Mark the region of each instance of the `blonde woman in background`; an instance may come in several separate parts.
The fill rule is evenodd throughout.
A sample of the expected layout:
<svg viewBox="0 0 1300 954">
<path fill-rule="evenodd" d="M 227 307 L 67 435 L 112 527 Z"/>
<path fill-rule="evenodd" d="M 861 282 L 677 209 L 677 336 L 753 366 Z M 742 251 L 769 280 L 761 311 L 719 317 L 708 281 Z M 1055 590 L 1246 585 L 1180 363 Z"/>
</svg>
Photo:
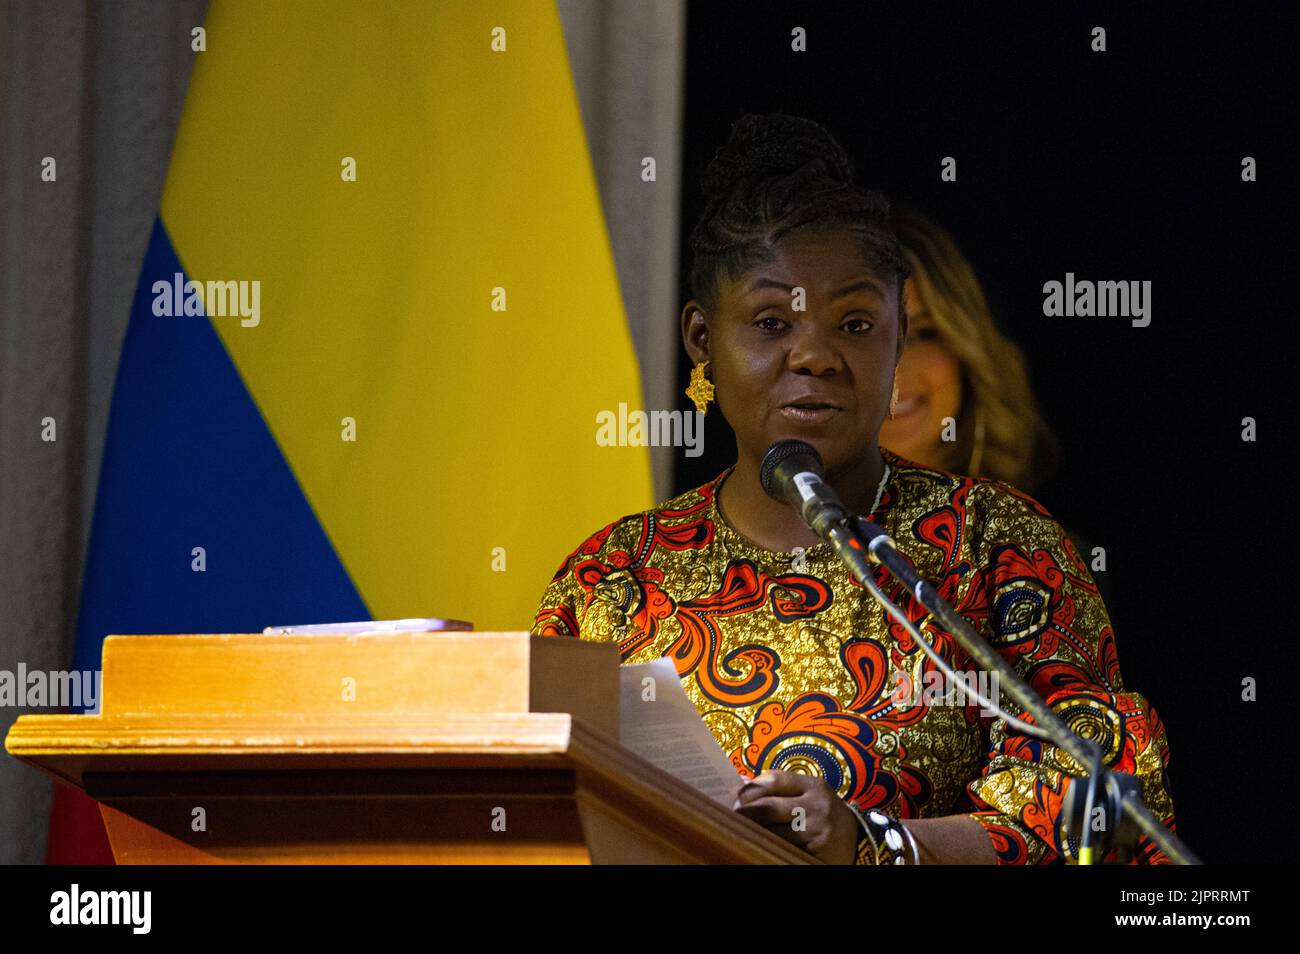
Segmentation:
<svg viewBox="0 0 1300 954">
<path fill-rule="evenodd" d="M 959 474 L 997 479 L 1032 494 L 1056 463 L 1057 441 L 1036 407 L 1022 350 L 998 330 L 975 272 L 949 233 L 913 209 L 895 205 L 890 221 L 911 272 L 904 285 L 904 305 L 909 318 L 909 333 L 898 371 L 898 404 L 879 430 L 879 444 L 909 460 Z M 1064 528 L 1081 556 L 1088 561 L 1093 550 L 1090 541 L 1069 525 Z M 1113 605 L 1113 592 L 1107 573 L 1097 573 L 1095 581 L 1105 604 Z M 955 422 L 955 440 L 944 440 L 946 417 Z"/>
<path fill-rule="evenodd" d="M 973 269 L 948 233 L 912 209 L 897 207 L 893 216 L 893 227 L 912 273 L 905 283 L 905 306 L 909 319 L 909 334 L 898 372 L 899 401 L 891 418 L 886 419 L 879 434 L 879 443 L 905 458 L 955 473 L 995 478 L 1031 493 L 1055 461 L 1056 442 L 1036 407 L 1022 351 L 998 330 Z M 947 430 L 956 440 L 945 440 L 945 417 L 956 423 Z"/>
</svg>

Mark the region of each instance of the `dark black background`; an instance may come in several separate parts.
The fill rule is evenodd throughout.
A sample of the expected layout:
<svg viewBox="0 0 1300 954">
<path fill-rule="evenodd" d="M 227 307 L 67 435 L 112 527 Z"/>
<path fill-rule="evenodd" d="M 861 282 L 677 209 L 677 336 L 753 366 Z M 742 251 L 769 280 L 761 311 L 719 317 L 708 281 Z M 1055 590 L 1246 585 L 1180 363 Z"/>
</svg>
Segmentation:
<svg viewBox="0 0 1300 954">
<path fill-rule="evenodd" d="M 1026 350 L 1036 395 L 1062 446 L 1057 474 L 1034 493 L 1060 521 L 1107 551 L 1111 611 L 1125 686 L 1148 697 L 1166 724 L 1171 753 L 1170 782 L 1180 834 L 1204 861 L 1226 863 L 1294 860 L 1298 840 L 1292 814 L 1296 778 L 1290 657 L 1296 636 L 1289 568 L 1296 539 L 1289 454 L 1294 442 L 1294 344 L 1296 7 L 1289 5 L 1204 9 L 1147 5 L 981 4 L 689 4 L 681 247 L 702 207 L 698 176 L 743 113 L 784 110 L 823 122 L 853 156 L 862 182 L 923 211 L 953 233 L 983 283 L 998 323 Z M 1042 313 L 1044 281 L 1063 281 L 1068 270 L 1081 280 L 1151 280 L 1151 325 L 1138 329 L 1123 317 L 1046 318 Z M 735 441 L 713 405 L 701 458 L 678 457 L 675 493 L 700 485 L 735 460 Z M 940 182 L 940 158 L 956 156 L 958 182 Z M 807 28 L 807 53 L 789 50 L 794 26 Z M 1242 678 L 1258 680 L 1258 702 L 1242 702 Z M 1243 156 L 1256 158 L 1258 182 L 1241 181 Z M 1107 52 L 1090 50 L 1095 25 L 1107 28 Z M 1242 418 L 1258 421 L 1258 441 L 1242 442 Z M 683 349 L 679 361 L 679 395 L 691 369 Z"/>
</svg>

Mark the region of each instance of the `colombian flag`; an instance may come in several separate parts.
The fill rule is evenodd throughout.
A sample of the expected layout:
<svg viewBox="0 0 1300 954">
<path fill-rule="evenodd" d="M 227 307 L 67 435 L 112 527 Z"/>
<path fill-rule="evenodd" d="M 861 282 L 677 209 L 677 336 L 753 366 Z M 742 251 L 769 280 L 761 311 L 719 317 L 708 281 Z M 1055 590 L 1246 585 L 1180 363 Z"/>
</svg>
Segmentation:
<svg viewBox="0 0 1300 954">
<path fill-rule="evenodd" d="M 144 260 L 117 376 L 83 586 L 74 669 L 98 669 L 103 636 L 113 633 L 254 632 L 273 624 L 419 616 L 461 617 L 481 629 L 527 630 L 541 592 L 569 546 L 617 512 L 635 512 L 654 504 L 647 450 L 598 447 L 595 415 L 641 399 L 640 383 L 556 11 L 551 2 L 268 3 L 215 1 L 210 5 L 156 223 Z M 95 803 L 62 788 L 54 804 L 49 861 L 111 861 Z"/>
</svg>

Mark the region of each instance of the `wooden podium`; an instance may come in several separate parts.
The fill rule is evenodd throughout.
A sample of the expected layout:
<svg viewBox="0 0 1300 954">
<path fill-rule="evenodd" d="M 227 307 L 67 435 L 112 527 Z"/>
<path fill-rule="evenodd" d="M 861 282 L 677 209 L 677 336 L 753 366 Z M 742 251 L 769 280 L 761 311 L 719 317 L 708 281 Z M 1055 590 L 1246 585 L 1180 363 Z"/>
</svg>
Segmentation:
<svg viewBox="0 0 1300 954">
<path fill-rule="evenodd" d="M 660 770 L 618 744 L 618 650 L 611 644 L 510 633 L 445 632 L 315 636 L 213 635 L 108 636 L 103 645 L 103 697 L 98 715 L 23 715 L 4 740 L 8 753 L 88 793 L 100 803 L 115 859 L 121 864 L 325 863 L 507 864 L 818 863 L 814 857 Z"/>
</svg>

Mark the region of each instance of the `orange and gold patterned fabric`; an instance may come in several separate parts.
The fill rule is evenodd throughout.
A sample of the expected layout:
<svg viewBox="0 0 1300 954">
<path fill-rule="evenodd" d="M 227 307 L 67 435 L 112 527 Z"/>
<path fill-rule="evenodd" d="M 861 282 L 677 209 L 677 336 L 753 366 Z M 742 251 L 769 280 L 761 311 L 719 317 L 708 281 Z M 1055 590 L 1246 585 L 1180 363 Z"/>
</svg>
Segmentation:
<svg viewBox="0 0 1300 954">
<path fill-rule="evenodd" d="M 1008 724 L 951 688 L 904 628 L 889 617 L 825 544 L 785 553 L 766 550 L 740 535 L 718 512 L 717 492 L 734 467 L 647 512 L 620 518 L 581 543 L 563 562 L 543 596 L 532 633 L 615 642 L 626 664 L 669 657 L 704 721 L 741 776 L 777 769 L 820 776 L 842 799 L 904 819 L 967 813 L 984 826 L 1001 865 L 1075 862 L 1076 846 L 1057 832 L 1066 778 L 1086 771 L 1055 745 L 1008 729 Z M 890 472 L 872 520 L 887 532 L 952 606 L 1010 663 L 1074 730 L 1102 746 L 1108 766 L 1138 777 L 1147 807 L 1173 831 L 1174 813 L 1165 773 L 1169 752 L 1163 724 L 1145 698 L 1123 686 L 1108 614 L 1089 571 L 1063 530 L 1039 503 L 1004 483 L 928 469 L 881 449 Z M 978 685 L 974 661 L 878 566 L 874 579 L 930 639 L 943 659 Z M 1133 861 L 1162 864 L 1167 857 L 1143 835 Z M 1008 713 L 1033 723 L 1004 690 L 997 701 Z"/>
</svg>

